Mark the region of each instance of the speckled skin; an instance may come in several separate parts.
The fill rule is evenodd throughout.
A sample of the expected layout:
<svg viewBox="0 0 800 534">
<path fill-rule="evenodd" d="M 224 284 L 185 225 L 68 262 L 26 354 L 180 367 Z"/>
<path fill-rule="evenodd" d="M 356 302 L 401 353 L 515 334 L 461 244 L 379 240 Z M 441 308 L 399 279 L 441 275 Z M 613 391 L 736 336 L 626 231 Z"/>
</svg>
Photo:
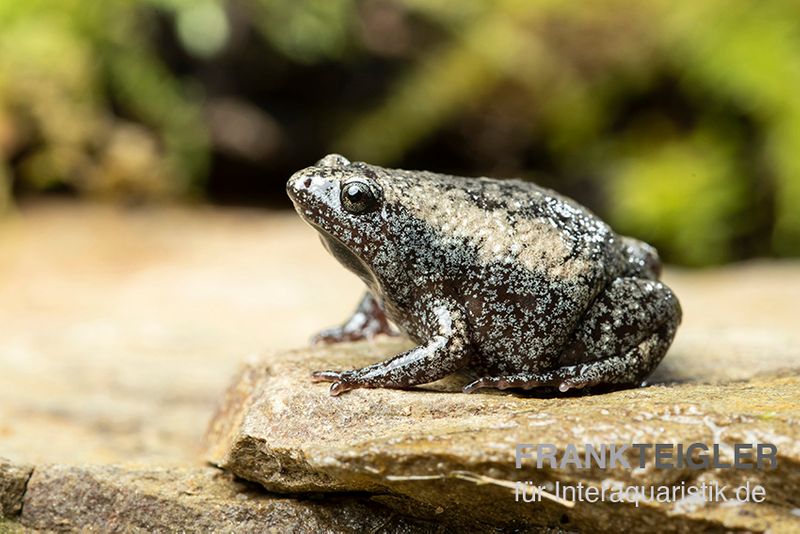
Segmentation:
<svg viewBox="0 0 800 534">
<path fill-rule="evenodd" d="M 314 372 L 314 380 L 332 382 L 331 395 L 362 387 L 407 387 L 434 381 L 465 367 L 486 376 L 464 387 L 465 393 L 484 387 L 556 387 L 561 391 L 595 385 L 629 386 L 640 384 L 653 370 L 669 348 L 681 318 L 680 305 L 670 289 L 658 281 L 661 266 L 655 249 L 642 242 L 615 234 L 610 227 L 578 203 L 529 182 L 448 176 L 429 172 L 387 169 L 362 163 L 352 163 L 335 153 L 292 175 L 286 188 L 300 216 L 319 232 L 324 245 L 345 266 L 362 279 L 369 290 L 353 317 L 344 326 L 323 332 L 316 340 L 327 342 L 358 339 L 393 331 L 386 317 L 420 346 L 385 361 L 358 370 Z"/>
</svg>

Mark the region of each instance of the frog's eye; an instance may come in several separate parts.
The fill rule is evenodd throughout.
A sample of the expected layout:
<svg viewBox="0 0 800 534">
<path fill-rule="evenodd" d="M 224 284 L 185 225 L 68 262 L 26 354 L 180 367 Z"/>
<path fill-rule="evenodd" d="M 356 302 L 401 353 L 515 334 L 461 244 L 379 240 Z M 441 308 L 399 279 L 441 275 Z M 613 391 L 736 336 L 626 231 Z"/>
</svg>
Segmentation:
<svg viewBox="0 0 800 534">
<path fill-rule="evenodd" d="M 346 184 L 342 187 L 340 198 L 342 206 L 349 212 L 355 214 L 362 214 L 372 211 L 378 207 L 379 202 L 371 188 L 366 183 L 355 181 Z"/>
</svg>

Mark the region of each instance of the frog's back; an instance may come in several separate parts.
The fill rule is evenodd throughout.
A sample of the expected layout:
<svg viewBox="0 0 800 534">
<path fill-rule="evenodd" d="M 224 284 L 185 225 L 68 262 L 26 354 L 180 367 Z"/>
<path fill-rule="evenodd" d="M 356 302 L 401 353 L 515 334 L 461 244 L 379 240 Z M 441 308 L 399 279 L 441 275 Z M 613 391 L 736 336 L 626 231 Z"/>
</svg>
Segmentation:
<svg viewBox="0 0 800 534">
<path fill-rule="evenodd" d="M 466 178 L 427 172 L 393 171 L 392 182 L 384 191 L 389 201 L 403 204 L 409 212 L 429 225 L 445 239 L 464 241 L 475 251 L 476 262 L 482 266 L 512 266 L 529 271 L 539 277 L 565 282 L 571 279 L 576 283 L 593 286 L 619 271 L 620 249 L 619 240 L 610 227 L 586 208 L 572 200 L 533 183 L 520 180 L 500 180 L 488 178 Z"/>
</svg>

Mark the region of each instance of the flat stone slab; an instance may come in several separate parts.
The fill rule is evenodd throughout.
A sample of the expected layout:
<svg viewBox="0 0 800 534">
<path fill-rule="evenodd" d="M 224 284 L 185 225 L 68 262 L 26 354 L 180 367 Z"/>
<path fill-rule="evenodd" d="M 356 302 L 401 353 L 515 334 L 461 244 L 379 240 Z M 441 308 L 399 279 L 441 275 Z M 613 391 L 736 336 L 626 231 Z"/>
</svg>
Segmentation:
<svg viewBox="0 0 800 534">
<path fill-rule="evenodd" d="M 339 264 L 319 243 L 318 234 L 292 212 L 151 207 L 139 210 L 70 202 L 23 205 L 13 216 L 0 219 L 0 326 L 0 457 L 31 464 L 137 464 L 155 466 L 192 465 L 209 416 L 244 356 L 265 350 L 285 350 L 305 346 L 312 333 L 342 321 L 354 308 L 363 289 L 362 282 Z M 666 268 L 665 280 L 680 298 L 685 315 L 672 349 L 654 377 L 689 382 L 716 372 L 732 380 L 800 362 L 800 331 L 797 318 L 800 299 L 800 260 L 761 260 L 702 270 Z"/>
<path fill-rule="evenodd" d="M 321 500 L 312 498 L 298 499 L 266 494 L 260 487 L 233 479 L 231 475 L 209 467 L 185 468 L 140 468 L 113 466 L 82 467 L 59 465 L 46 465 L 35 468 L 24 492 L 21 515 L 7 520 L 0 517 L 0 532 L 59 531 L 122 532 L 226 532 L 230 533 L 293 532 L 299 533 L 375 531 L 404 533 L 435 532 L 437 525 L 403 517 L 364 496 L 347 495 Z M 8 464 L 0 473 L 0 485 L 9 478 Z"/>
<path fill-rule="evenodd" d="M 227 392 L 207 433 L 206 458 L 212 463 L 275 492 L 369 492 L 401 512 L 452 523 L 491 526 L 646 531 L 667 524 L 674 529 L 746 530 L 779 532 L 800 529 L 797 513 L 800 473 L 800 368 L 733 381 L 725 377 L 724 366 L 712 366 L 715 372 L 688 383 L 669 383 L 599 395 L 558 398 L 534 398 L 506 392 L 491 392 L 466 395 L 458 392 L 469 377 L 454 377 L 414 390 L 356 390 L 335 398 L 329 396 L 326 384 L 310 384 L 309 372 L 323 368 L 350 368 L 364 365 L 403 349 L 405 342 L 386 339 L 375 343 L 346 344 L 277 354 L 247 362 Z M 521 443 L 556 445 L 561 453 L 569 444 L 694 443 L 720 443 L 724 460 L 735 443 L 774 443 L 778 448 L 777 470 L 687 469 L 655 470 L 650 461 L 644 469 L 515 468 L 515 445 Z M 689 498 L 674 502 L 572 503 L 544 498 L 538 503 L 514 502 L 515 480 L 547 485 L 581 483 L 599 488 L 619 486 L 718 483 L 734 488 L 747 482 L 764 485 L 767 498 L 765 503 L 715 503 Z M 674 354 L 672 364 L 681 369 L 680 359 L 692 356 Z M 666 383 L 669 374 L 663 372 L 659 380 Z"/>
<path fill-rule="evenodd" d="M 0 468 L 2 509 L 19 511 L 32 463 L 40 475 L 50 464 L 136 464 L 143 476 L 181 465 L 194 472 L 198 445 L 209 417 L 243 356 L 268 348 L 303 347 L 311 333 L 342 320 L 355 304 L 364 286 L 321 247 L 317 235 L 294 214 L 240 210 L 158 208 L 118 210 L 105 206 L 69 204 L 27 205 L 0 223 L 0 324 L 4 325 L 0 362 L 0 455 L 16 462 Z M 510 489 L 453 477 L 439 482 L 386 480 L 384 475 L 362 471 L 344 480 L 317 459 L 308 469 L 306 459 L 322 451 L 339 463 L 351 443 L 356 451 L 375 450 L 375 459 L 410 458 L 408 466 L 398 462 L 395 471 L 415 474 L 430 435 L 431 452 L 443 463 L 440 472 L 461 464 L 502 482 L 515 439 L 557 435 L 580 444 L 590 427 L 598 440 L 626 440 L 648 416 L 647 432 L 653 432 L 659 420 L 687 416 L 706 428 L 705 415 L 723 431 L 722 439 L 729 443 L 726 419 L 749 421 L 761 433 L 775 417 L 764 404 L 748 405 L 750 392 L 764 389 L 763 382 L 741 385 L 738 405 L 723 397 L 734 390 L 711 387 L 787 368 L 789 379 L 800 361 L 800 332 L 796 322 L 800 297 L 800 262 L 762 260 L 703 270 L 666 269 L 665 280 L 681 299 L 685 317 L 670 353 L 651 379 L 657 388 L 563 401 L 534 399 L 513 418 L 490 393 L 474 398 L 417 392 L 351 393 L 337 400 L 328 399 L 323 385 L 309 385 L 306 373 L 314 368 L 351 367 L 383 358 L 398 348 L 387 345 L 336 348 L 332 353 L 301 351 L 262 360 L 275 373 L 289 373 L 280 384 L 253 371 L 253 381 L 273 383 L 276 432 L 258 443 L 258 455 L 280 460 L 275 478 L 291 489 L 312 472 L 343 488 L 374 486 L 375 490 L 362 494 L 368 507 L 378 500 L 400 511 L 405 506 L 442 522 L 471 501 L 431 506 L 455 487 L 495 493 L 498 506 L 507 501 Z M 697 508 L 696 517 L 678 513 L 674 529 L 690 524 L 718 530 L 723 520 L 755 530 L 776 529 L 787 508 L 800 506 L 796 496 L 773 504 L 780 513 L 762 522 L 765 506 L 737 507 Z M 591 523 L 590 513 L 611 526 L 607 517 L 626 512 L 623 505 L 566 508 L 558 504 L 540 520 L 550 503 L 532 509 L 529 524 L 555 524 L 568 530 Z M 242 389 L 224 404 L 235 419 L 221 421 L 211 457 L 223 460 L 232 449 L 234 429 L 241 425 L 260 394 L 254 382 L 239 382 Z M 69 524 L 89 524 L 90 505 L 76 505 L 64 495 Z M 518 479 L 582 480 L 586 473 L 523 473 Z M 673 524 L 661 508 L 637 516 L 665 527 Z M 501 448 L 500 463 L 478 461 L 490 442 Z M 285 437 L 298 429 L 309 432 L 308 450 Z M 457 391 L 466 378 L 437 384 L 432 389 Z M 106 486 L 125 494 L 140 485 L 121 481 Z M 16 518 L 0 520 L 0 533 L 21 526 Z M 667 410 L 694 404 L 703 416 Z M 476 448 L 476 461 L 465 462 L 471 442 Z M 773 387 L 774 405 L 787 390 Z M 617 473 L 607 472 L 591 475 L 616 480 Z M 120 516 L 119 523 L 135 530 L 133 521 Z M 186 502 L 166 492 L 165 502 Z M 270 449 L 288 443 L 285 455 Z M 619 418 L 603 420 L 602 408 Z M 797 399 L 783 398 L 790 407 L 800 403 Z M 362 411 L 351 411 L 356 402 L 364 403 Z M 489 427 L 510 424 L 506 431 Z M 797 485 L 787 478 L 786 489 Z"/>
</svg>

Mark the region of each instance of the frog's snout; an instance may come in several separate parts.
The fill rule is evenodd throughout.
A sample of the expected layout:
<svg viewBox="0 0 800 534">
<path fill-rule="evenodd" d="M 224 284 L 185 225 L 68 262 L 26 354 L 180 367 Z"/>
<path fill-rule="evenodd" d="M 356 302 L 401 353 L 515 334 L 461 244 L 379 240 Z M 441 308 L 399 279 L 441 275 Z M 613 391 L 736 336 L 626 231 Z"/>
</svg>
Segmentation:
<svg viewBox="0 0 800 534">
<path fill-rule="evenodd" d="M 287 182 L 287 193 L 292 201 L 297 205 L 321 204 L 329 204 L 334 192 L 335 182 L 331 180 L 307 169 L 298 172 L 291 176 Z"/>
<path fill-rule="evenodd" d="M 287 193 L 293 202 L 297 202 L 304 191 L 308 190 L 311 184 L 311 179 L 309 176 L 305 176 L 301 173 L 296 173 L 291 176 L 287 182 L 286 187 Z"/>
<path fill-rule="evenodd" d="M 287 183 L 287 192 L 292 201 L 296 203 L 308 199 L 313 193 L 312 188 L 319 185 L 318 183 L 319 179 L 315 179 L 310 173 L 301 171 L 291 176 Z"/>
</svg>

